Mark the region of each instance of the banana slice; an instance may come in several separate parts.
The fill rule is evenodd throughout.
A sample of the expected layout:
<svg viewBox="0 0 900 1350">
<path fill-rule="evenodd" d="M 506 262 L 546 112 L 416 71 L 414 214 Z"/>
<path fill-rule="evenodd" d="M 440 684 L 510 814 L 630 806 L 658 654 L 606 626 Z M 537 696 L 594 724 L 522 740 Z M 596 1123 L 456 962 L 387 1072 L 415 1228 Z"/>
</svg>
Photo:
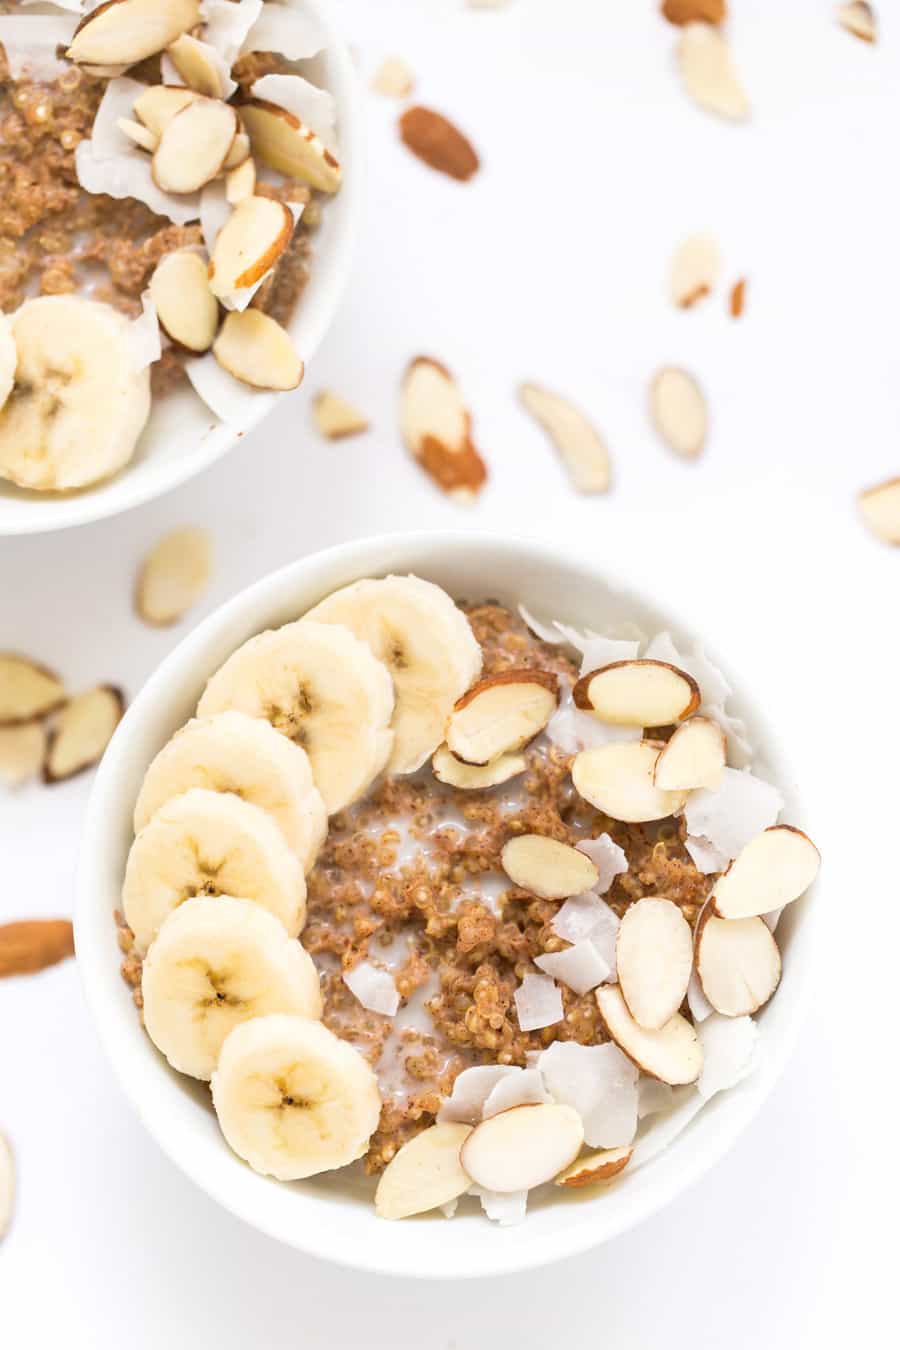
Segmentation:
<svg viewBox="0 0 900 1350">
<path fill-rule="evenodd" d="M 393 719 L 394 747 L 388 766 L 389 772 L 400 774 L 416 771 L 443 741 L 447 722 L 455 702 L 481 673 L 482 653 L 466 617 L 440 587 L 414 576 L 389 576 L 381 580 L 363 579 L 339 590 L 321 602 L 305 617 L 320 623 L 341 624 L 352 630 L 391 671 L 396 699 Z"/>
<path fill-rule="evenodd" d="M 309 757 L 315 782 L 331 815 L 360 797 L 386 765 L 394 741 L 389 727 L 394 699 L 389 672 L 347 628 L 301 620 L 255 636 L 238 649 L 211 678 L 197 708 L 200 716 L 212 715 L 231 708 L 269 720 L 276 730 L 304 747 Z"/>
<path fill-rule="evenodd" d="M 11 318 L 17 355 L 14 386 L 0 413 L 0 476 L 28 489 L 59 490 L 81 487 L 105 478 L 120 469 L 131 457 L 150 412 L 150 369 L 136 371 L 128 339 L 128 320 L 107 305 L 75 296 L 59 295 L 28 300 Z"/>
<path fill-rule="evenodd" d="M 230 1147 L 256 1171 L 283 1180 L 301 1179 L 343 1166 L 362 1156 L 379 1121 L 381 1103 L 374 1072 L 358 1052 L 319 1023 L 302 1018 L 275 1014 L 244 1023 L 229 1034 L 222 1048 L 212 1082 L 212 1096 L 221 1129 Z"/>
<path fill-rule="evenodd" d="M 291 743 L 265 720 L 232 710 L 208 718 L 194 719 L 177 732 L 151 763 L 142 785 L 134 811 L 134 830 L 138 834 L 165 803 L 195 787 L 222 793 L 232 793 L 268 813 L 280 829 L 291 849 L 298 855 L 306 873 L 310 870 L 327 833 L 327 819 L 321 795 L 315 786 L 309 760 L 302 748 Z"/>
<path fill-rule="evenodd" d="M 276 825 L 264 811 L 234 795 L 194 788 L 166 803 L 136 837 L 128 855 L 122 898 L 125 918 L 134 935 L 138 950 L 146 953 L 168 915 L 191 896 L 243 896 L 272 912 L 292 937 L 301 931 L 305 918 L 306 885 L 301 867 Z"/>
<path fill-rule="evenodd" d="M 143 1021 L 150 1037 L 175 1070 L 208 1081 L 214 1072 L 223 1042 L 234 1027 L 254 1017 L 280 1012 L 316 1019 L 322 1016 L 320 981 L 312 959 L 298 941 L 288 936 L 279 921 L 253 901 L 225 896 L 214 899 L 203 896 L 186 901 L 167 917 L 142 966 Z"/>
</svg>

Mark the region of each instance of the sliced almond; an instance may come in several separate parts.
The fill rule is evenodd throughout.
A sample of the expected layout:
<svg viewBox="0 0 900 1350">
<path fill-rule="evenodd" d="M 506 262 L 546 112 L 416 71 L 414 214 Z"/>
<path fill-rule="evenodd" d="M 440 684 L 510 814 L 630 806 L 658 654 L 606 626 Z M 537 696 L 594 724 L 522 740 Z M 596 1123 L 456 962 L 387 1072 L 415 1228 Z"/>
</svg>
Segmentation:
<svg viewBox="0 0 900 1350">
<path fill-rule="evenodd" d="M 470 499 L 482 488 L 487 478 L 487 470 L 484 461 L 471 440 L 471 419 L 456 381 L 445 367 L 431 357 L 414 358 L 405 372 L 401 393 L 401 426 L 406 446 L 438 486 L 451 495 Z"/>
<path fill-rule="evenodd" d="M 159 136 L 142 123 L 125 117 L 117 118 L 117 126 L 129 139 L 141 148 L 151 153 L 155 152 L 159 143 Z"/>
<path fill-rule="evenodd" d="M 729 312 L 731 317 L 735 319 L 740 318 L 743 314 L 745 306 L 746 294 L 746 279 L 739 279 L 732 287 L 729 297 Z"/>
<path fill-rule="evenodd" d="M 313 415 L 319 432 L 328 439 L 339 439 L 363 433 L 369 429 L 369 420 L 357 409 L 339 395 L 329 390 L 324 390 L 316 394 L 312 403 Z"/>
<path fill-rule="evenodd" d="M 223 166 L 224 170 L 229 172 L 238 167 L 249 157 L 251 150 L 250 139 L 245 131 L 239 129 Z"/>
<path fill-rule="evenodd" d="M 606 492 L 610 484 L 609 454 L 605 442 L 592 424 L 576 406 L 560 395 L 533 383 L 525 383 L 520 388 L 520 395 L 523 405 L 541 425 L 550 437 L 559 453 L 577 491 L 590 494 Z"/>
<path fill-rule="evenodd" d="M 656 897 L 645 897 L 630 905 L 620 923 L 616 949 L 616 960 L 619 987 L 631 1015 L 642 1029 L 659 1030 L 677 1013 L 686 995 L 693 963 L 693 937 L 691 929 L 678 906 L 669 900 Z"/>
<path fill-rule="evenodd" d="M 727 42 L 718 29 L 704 22 L 689 22 L 683 28 L 679 39 L 678 60 L 683 85 L 687 93 L 699 107 L 731 121 L 744 121 L 749 115 L 749 101 L 735 69 Z"/>
<path fill-rule="evenodd" d="M 574 1162 L 554 1179 L 554 1184 L 571 1189 L 576 1189 L 597 1184 L 611 1179 L 620 1173 L 630 1161 L 634 1151 L 631 1145 L 613 1149 L 607 1149 L 585 1155 Z"/>
<path fill-rule="evenodd" d="M 335 193 L 341 185 L 342 175 L 340 164 L 316 134 L 293 114 L 270 101 L 254 98 L 240 105 L 241 119 L 250 138 L 253 151 L 264 163 L 288 176 L 301 180 L 324 192 Z"/>
<path fill-rule="evenodd" d="M 166 49 L 179 75 L 186 86 L 202 95 L 217 99 L 224 99 L 230 91 L 226 85 L 224 65 L 215 48 L 187 33 L 183 33 Z M 230 90 L 234 88 L 233 81 Z"/>
<path fill-rule="evenodd" d="M 66 689 L 59 677 L 52 671 L 26 657 L 11 653 L 0 653 L 0 726 L 27 722 L 42 717 L 60 707 L 66 700 Z"/>
<path fill-rule="evenodd" d="M 375 1195 L 376 1214 L 385 1219 L 399 1219 L 429 1211 L 451 1202 L 467 1191 L 471 1185 L 471 1179 L 460 1164 L 460 1150 L 473 1130 L 469 1125 L 445 1121 L 427 1128 L 403 1145 L 390 1162 L 380 1178 Z"/>
<path fill-rule="evenodd" d="M 503 783 L 526 770 L 527 762 L 523 755 L 505 754 L 483 766 L 465 763 L 456 757 L 445 744 L 435 751 L 432 760 L 432 769 L 435 777 L 439 782 L 463 790 L 484 790 Z"/>
<path fill-rule="evenodd" d="M 208 531 L 199 527 L 185 527 L 169 531 L 159 540 L 144 561 L 139 572 L 136 594 L 136 611 L 144 621 L 155 626 L 166 626 L 177 622 L 199 599 L 207 588 L 212 574 L 212 542 Z"/>
<path fill-rule="evenodd" d="M 432 168 L 460 181 L 467 181 L 477 172 L 480 162 L 477 154 L 467 137 L 447 118 L 433 109 L 416 106 L 405 111 L 399 121 L 400 134 L 404 143 L 415 155 Z"/>
<path fill-rule="evenodd" d="M 404 98 L 410 95 L 415 85 L 415 75 L 406 62 L 397 57 L 388 57 L 381 64 L 372 79 L 371 87 L 375 92 L 387 97 Z"/>
<path fill-rule="evenodd" d="M 147 87 L 136 99 L 133 106 L 135 114 L 146 127 L 159 138 L 173 117 L 199 96 L 191 90 L 173 86 L 156 85 Z"/>
<path fill-rule="evenodd" d="M 176 113 L 163 131 L 152 161 L 152 175 L 157 186 L 164 191 L 176 194 L 187 194 L 198 190 L 213 179 L 222 169 L 239 128 L 234 108 L 220 101 L 198 97 Z"/>
<path fill-rule="evenodd" d="M 270 270 L 289 244 L 294 231 L 294 218 L 286 205 L 272 198 L 254 195 L 240 202 L 217 235 L 209 265 L 209 283 L 212 293 L 219 298 L 226 298 L 236 291 L 252 285 Z"/>
<path fill-rule="evenodd" d="M 501 851 L 501 864 L 508 877 L 517 886 L 543 899 L 552 900 L 564 899 L 591 889 L 598 879 L 598 869 L 586 855 L 570 845 L 539 834 L 525 834 L 508 839 Z"/>
<path fill-rule="evenodd" d="M 747 844 L 717 881 L 711 898 L 715 912 L 723 919 L 737 919 L 763 915 L 791 903 L 804 893 L 816 877 L 820 862 L 820 852 L 806 834 L 789 825 L 775 825 L 763 831 Z"/>
<path fill-rule="evenodd" d="M 667 367 L 657 372 L 652 381 L 650 395 L 652 416 L 658 432 L 669 447 L 684 458 L 696 458 L 702 451 L 706 442 L 708 416 L 705 398 L 695 379 L 681 368 Z"/>
<path fill-rule="evenodd" d="M 199 254 L 190 250 L 177 250 L 163 256 L 151 278 L 149 288 L 160 325 L 173 342 L 190 351 L 201 353 L 209 350 L 215 337 L 219 320 L 219 306 L 209 287 L 206 263 Z"/>
<path fill-rule="evenodd" d="M 0 1132 L 0 1240 L 1 1242 L 11 1226 L 14 1208 L 15 1196 L 15 1168 L 12 1150 L 5 1136 Z"/>
<path fill-rule="evenodd" d="M 181 34 L 201 22 L 201 8 L 199 0 L 106 0 L 91 11 L 81 20 L 66 54 L 73 62 L 106 65 L 123 63 L 130 66 L 165 49 Z"/>
<path fill-rule="evenodd" d="M 703 788 L 714 789 L 718 787 L 726 762 L 726 739 L 721 727 L 711 719 L 703 716 L 694 716 L 677 728 L 659 755 L 654 769 L 654 782 L 657 787 L 665 790 L 682 791 Z"/>
<path fill-rule="evenodd" d="M 225 188 L 226 202 L 232 206 L 236 206 L 246 199 L 254 195 L 256 184 L 256 168 L 252 157 L 247 156 L 237 167 L 227 172 Z"/>
<path fill-rule="evenodd" d="M 0 727 L 0 781 L 10 787 L 17 787 L 35 777 L 40 772 L 46 752 L 46 731 L 42 722 L 34 722 Z"/>
<path fill-rule="evenodd" d="M 521 749 L 544 729 L 557 707 L 559 698 L 558 677 L 551 672 L 525 668 L 499 672 L 476 683 L 456 703 L 447 724 L 446 741 L 453 754 L 468 764 L 487 765 L 501 755 Z"/>
<path fill-rule="evenodd" d="M 850 33 L 869 43 L 876 43 L 878 34 L 876 14 L 871 4 L 867 3 L 863 0 L 852 0 L 851 3 L 842 4 L 838 10 L 838 21 Z"/>
<path fill-rule="evenodd" d="M 860 511 L 867 526 L 874 535 L 886 543 L 896 546 L 900 545 L 900 478 L 893 478 L 859 494 L 858 502 Z"/>
<path fill-rule="evenodd" d="M 670 293 L 674 304 L 680 308 L 690 308 L 700 300 L 709 295 L 717 280 L 720 263 L 719 246 L 712 237 L 704 234 L 695 234 L 685 239 L 678 247 L 673 256 L 670 275 Z"/>
<path fill-rule="evenodd" d="M 505 1193 L 528 1190 L 550 1180 L 573 1161 L 581 1149 L 584 1135 L 581 1118 L 571 1106 L 547 1103 L 513 1107 L 477 1124 L 460 1149 L 460 1163 L 475 1183 L 489 1191 Z"/>
<path fill-rule="evenodd" d="M 700 702 L 700 689 L 692 676 L 670 664 L 656 660 L 636 659 L 614 662 L 583 675 L 573 688 L 573 698 L 577 707 L 594 713 L 605 722 L 623 726 L 660 727 L 681 721 L 695 711 Z"/>
<path fill-rule="evenodd" d="M 50 738 L 44 768 L 45 781 L 54 782 L 69 778 L 99 762 L 124 712 L 124 699 L 121 691 L 114 687 L 104 685 L 77 696 L 70 701 L 59 714 Z"/>
<path fill-rule="evenodd" d="M 707 908 L 699 925 L 696 956 L 698 975 L 704 996 L 715 1012 L 731 1017 L 753 1014 L 771 998 L 779 984 L 782 966 L 780 952 L 772 934 L 763 918 L 720 919 Z"/>
<path fill-rule="evenodd" d="M 221 367 L 243 383 L 259 389 L 286 391 L 298 387 L 303 378 L 304 365 L 297 353 L 290 336 L 273 318 L 254 308 L 228 314 L 212 348 L 214 356 Z"/>
<path fill-rule="evenodd" d="M 646 741 L 613 743 L 582 751 L 575 758 L 572 765 L 572 779 L 578 794 L 595 807 L 616 820 L 627 823 L 644 823 L 662 819 L 678 813 L 684 805 L 687 796 L 686 792 L 662 790 L 653 783 L 653 775 L 660 750 L 658 745 Z"/>
<path fill-rule="evenodd" d="M 663 0 L 660 11 L 666 19 L 678 26 L 697 21 L 717 25 L 725 20 L 727 12 L 726 0 Z"/>
<path fill-rule="evenodd" d="M 618 985 L 608 985 L 597 989 L 595 997 L 608 1034 L 628 1058 L 647 1074 L 673 1086 L 696 1082 L 703 1066 L 703 1051 L 697 1035 L 690 1023 L 678 1013 L 657 1030 L 643 1029 L 631 1015 Z"/>
<path fill-rule="evenodd" d="M 35 973 L 57 963 L 74 954 L 74 943 L 72 923 L 67 919 L 41 919 L 16 922 L 0 925 L 0 978 Z"/>
</svg>

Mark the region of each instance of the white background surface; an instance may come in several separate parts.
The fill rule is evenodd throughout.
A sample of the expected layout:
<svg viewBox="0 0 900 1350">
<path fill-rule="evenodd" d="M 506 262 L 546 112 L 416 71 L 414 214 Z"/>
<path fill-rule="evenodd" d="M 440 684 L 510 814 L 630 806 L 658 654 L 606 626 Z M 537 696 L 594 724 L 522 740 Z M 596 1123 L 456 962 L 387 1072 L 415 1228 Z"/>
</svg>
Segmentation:
<svg viewBox="0 0 900 1350">
<path fill-rule="evenodd" d="M 15 1143 L 21 1184 L 16 1224 L 0 1251 L 0 1339 L 11 1346 L 366 1346 L 444 1350 L 493 1346 L 744 1347 L 889 1343 L 893 1336 L 894 1220 L 900 1182 L 896 1143 L 896 791 L 899 556 L 867 537 L 854 515 L 855 490 L 900 470 L 896 329 L 899 223 L 893 167 L 899 103 L 900 23 L 882 4 L 883 42 L 872 50 L 836 27 L 831 0 L 733 0 L 732 43 L 755 107 L 750 126 L 720 125 L 685 101 L 673 71 L 674 32 L 647 1 L 517 0 L 502 14 L 468 11 L 461 0 L 335 0 L 368 77 L 383 54 L 403 54 L 419 74 L 418 96 L 466 127 L 483 157 L 482 173 L 464 187 L 424 169 L 397 142 L 393 102 L 370 98 L 370 211 L 349 298 L 300 392 L 222 463 L 176 494 L 114 521 L 57 536 L 0 541 L 0 647 L 21 648 L 61 670 L 74 689 L 112 680 L 132 693 L 201 612 L 170 632 L 145 629 L 131 613 L 136 564 L 164 528 L 198 521 L 214 531 L 218 570 L 202 614 L 271 568 L 329 543 L 384 530 L 450 525 L 564 538 L 674 601 L 759 691 L 804 773 L 809 819 L 826 860 L 820 902 L 821 959 L 813 1011 L 787 1075 L 740 1146 L 703 1181 L 662 1214 L 605 1248 L 541 1273 L 452 1287 L 358 1276 L 278 1247 L 220 1211 L 160 1156 L 122 1100 L 87 1021 L 74 964 L 0 986 L 0 1125 Z M 396 387 L 406 360 L 424 350 L 459 374 L 492 478 L 472 511 L 445 502 L 409 460 L 396 435 Z M 0 800 L 0 920 L 69 912 L 80 819 L 91 783 L 87 776 L 50 790 L 36 787 Z M 615 488 L 607 498 L 576 499 L 546 442 L 516 407 L 514 387 L 532 377 L 572 393 L 604 429 L 614 458 Z M 688 365 L 708 389 L 713 431 L 702 463 L 678 463 L 656 440 L 646 418 L 647 377 L 663 361 Z M 672 245 L 696 227 L 714 231 L 724 249 L 727 281 L 748 276 L 747 315 L 737 324 L 725 317 L 725 293 L 688 315 L 669 308 L 663 282 Z M 325 384 L 347 394 L 373 417 L 373 433 L 345 443 L 323 444 L 310 427 L 308 395 Z"/>
</svg>

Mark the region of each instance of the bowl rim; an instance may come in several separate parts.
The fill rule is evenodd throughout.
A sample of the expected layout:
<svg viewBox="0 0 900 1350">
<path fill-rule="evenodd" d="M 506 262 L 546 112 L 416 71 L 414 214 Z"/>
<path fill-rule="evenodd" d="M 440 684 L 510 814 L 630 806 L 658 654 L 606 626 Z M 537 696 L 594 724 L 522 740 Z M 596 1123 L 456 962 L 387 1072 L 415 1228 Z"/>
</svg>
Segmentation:
<svg viewBox="0 0 900 1350">
<path fill-rule="evenodd" d="M 354 1269 L 403 1277 L 446 1279 L 484 1277 L 534 1269 L 592 1249 L 662 1209 L 714 1166 L 749 1126 L 774 1087 L 794 1049 L 809 1005 L 819 925 L 811 899 L 819 884 L 815 882 L 803 904 L 803 918 L 792 941 L 790 982 L 785 981 L 779 1002 L 785 1023 L 750 1078 L 705 1104 L 686 1131 L 637 1172 L 651 1178 L 614 1217 L 607 1214 L 600 1230 L 589 1219 L 562 1224 L 555 1232 L 514 1247 L 503 1242 L 503 1234 L 527 1231 L 528 1222 L 508 1231 L 484 1225 L 496 1239 L 487 1257 L 480 1242 L 472 1253 L 443 1265 L 437 1258 L 442 1244 L 421 1243 L 399 1263 L 388 1242 L 373 1245 L 356 1239 L 346 1223 L 329 1232 L 290 1229 L 270 1219 L 265 1204 L 248 1203 L 244 1194 L 227 1194 L 182 1157 L 174 1130 L 141 1086 L 146 1078 L 127 1051 L 139 1021 L 122 1019 L 109 974 L 110 961 L 95 913 L 95 896 L 104 890 L 92 841 L 104 832 L 104 820 L 115 806 L 120 768 L 129 762 L 130 732 L 163 694 L 174 674 L 188 668 L 211 641 L 291 587 L 318 571 L 342 566 L 359 576 L 378 575 L 404 568 L 404 552 L 431 550 L 437 569 L 483 549 L 490 559 L 519 559 L 526 551 L 530 565 L 587 570 L 597 583 L 662 611 L 675 630 L 704 634 L 702 625 L 686 623 L 678 607 L 645 595 L 641 581 L 632 582 L 601 558 L 539 539 L 477 531 L 446 530 L 386 533 L 319 550 L 263 576 L 224 603 L 178 644 L 151 674 L 125 714 L 99 766 L 84 818 L 76 881 L 75 944 L 84 993 L 99 1039 L 122 1089 L 149 1134 L 181 1171 L 228 1211 L 270 1237 L 308 1254 Z M 804 797 L 795 790 L 796 780 L 780 744 L 771 759 L 775 778 L 799 803 L 800 825 L 805 819 Z M 685 1154 L 684 1140 L 691 1134 L 697 1146 Z M 112 914 L 103 909 L 103 919 L 112 933 Z M 678 1166 L 671 1165 L 677 1145 L 681 1145 Z M 757 713 L 753 698 L 742 700 Z M 716 652 L 703 638 L 705 650 Z M 160 1071 L 168 1070 L 160 1056 Z"/>
<path fill-rule="evenodd" d="M 303 356 L 307 368 L 329 329 L 347 289 L 353 266 L 363 209 L 366 153 L 361 82 L 346 40 L 335 23 L 326 0 L 299 0 L 310 11 L 325 38 L 322 54 L 327 58 L 332 74 L 328 87 L 338 103 L 343 173 L 340 195 L 340 209 L 330 243 L 329 282 L 302 338 Z M 249 420 L 237 427 L 219 421 L 189 454 L 165 461 L 155 474 L 147 476 L 122 494 L 125 500 L 96 491 L 128 474 L 128 465 L 110 478 L 60 498 L 49 492 L 28 497 L 46 509 L 39 513 L 25 513 L 22 519 L 0 523 L 0 538 L 54 533 L 121 515 L 163 495 L 201 473 L 232 450 L 272 412 L 284 395 L 274 392 L 259 398 Z M 292 329 L 304 323 L 303 297 L 288 326 Z M 52 519 L 53 507 L 61 508 L 58 519 Z M 292 7 L 298 0 L 285 0 Z"/>
</svg>

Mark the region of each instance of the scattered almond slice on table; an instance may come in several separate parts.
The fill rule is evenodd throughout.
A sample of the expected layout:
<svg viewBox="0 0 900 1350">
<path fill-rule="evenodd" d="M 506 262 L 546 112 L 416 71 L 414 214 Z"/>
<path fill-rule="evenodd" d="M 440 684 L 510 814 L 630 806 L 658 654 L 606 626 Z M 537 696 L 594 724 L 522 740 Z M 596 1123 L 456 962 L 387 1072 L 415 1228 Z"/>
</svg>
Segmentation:
<svg viewBox="0 0 900 1350">
<path fill-rule="evenodd" d="M 266 164 L 290 177 L 297 178 L 326 193 L 336 193 L 342 181 L 341 167 L 337 159 L 318 136 L 296 116 L 281 106 L 261 98 L 254 98 L 240 104 L 240 117 L 249 137 L 253 152 Z"/>
<path fill-rule="evenodd" d="M 10 787 L 17 787 L 37 776 L 41 769 L 45 758 L 47 734 L 43 723 L 37 721 L 7 726 L 0 726 L 0 782 Z"/>
<path fill-rule="evenodd" d="M 376 1214 L 385 1219 L 398 1219 L 429 1211 L 451 1202 L 466 1192 L 471 1185 L 471 1179 L 460 1164 L 460 1151 L 473 1129 L 467 1124 L 444 1121 L 427 1128 L 403 1145 L 390 1162 L 380 1178 L 375 1195 Z"/>
<path fill-rule="evenodd" d="M 100 65 L 120 64 L 132 65 L 163 50 L 185 32 L 201 22 L 200 0 L 106 0 L 82 18 L 66 54 L 73 62 Z"/>
<path fill-rule="evenodd" d="M 859 508 L 865 523 L 871 532 L 884 542 L 896 546 L 900 546 L 900 478 L 893 478 L 860 493 L 858 499 Z"/>
<path fill-rule="evenodd" d="M 560 395 L 533 383 L 524 383 L 519 390 L 523 405 L 542 426 L 558 450 L 575 488 L 582 493 L 600 493 L 608 490 L 610 483 L 609 453 L 605 443 L 593 425 L 575 405 Z"/>
<path fill-rule="evenodd" d="M 523 669 L 503 671 L 482 679 L 457 700 L 447 725 L 446 741 L 450 751 L 466 764 L 486 766 L 501 755 L 521 749 L 543 730 L 558 705 L 559 683 L 556 675 L 548 671 Z"/>
<path fill-rule="evenodd" d="M 200 598 L 208 587 L 212 572 L 212 542 L 208 531 L 199 527 L 187 526 L 170 531 L 159 540 L 145 559 L 139 572 L 136 595 L 136 606 L 139 616 L 152 626 L 166 626 L 178 622 Z"/>
<path fill-rule="evenodd" d="M 685 792 L 665 791 L 654 785 L 653 776 L 661 747 L 646 741 L 615 742 L 580 752 L 572 763 L 572 779 L 577 792 L 588 802 L 614 819 L 627 823 L 646 823 L 676 814 L 683 808 L 687 796 Z"/>
<path fill-rule="evenodd" d="M 702 22 L 689 22 L 682 28 L 678 46 L 678 62 L 684 89 L 698 106 L 727 120 L 744 122 L 749 116 L 749 101 L 737 74 L 727 42 L 717 28 Z"/>
<path fill-rule="evenodd" d="M 864 0 L 852 0 L 852 2 L 840 5 L 838 9 L 838 22 L 848 31 L 855 36 L 865 41 L 873 44 L 877 41 L 878 35 L 877 18 L 873 6 Z"/>
<path fill-rule="evenodd" d="M 697 382 L 687 371 L 674 367 L 667 367 L 658 371 L 652 380 L 650 393 L 651 411 L 654 423 L 661 437 L 671 449 L 684 458 L 694 459 L 703 451 L 706 439 L 708 418 L 705 398 Z"/>
<path fill-rule="evenodd" d="M 91 767 L 99 761 L 124 712 L 124 699 L 120 690 L 105 684 L 75 697 L 60 711 L 50 737 L 44 768 L 44 780 L 51 783 L 63 780 Z"/>
<path fill-rule="evenodd" d="M 693 963 L 693 934 L 679 907 L 669 900 L 657 897 L 645 897 L 630 905 L 621 920 L 617 941 L 617 966 L 619 987 L 632 1018 L 644 1029 L 659 1030 L 677 1013 L 686 995 Z"/>
<path fill-rule="evenodd" d="M 670 292 L 673 302 L 677 307 L 687 309 L 710 294 L 718 278 L 720 259 L 718 244 L 710 235 L 696 234 L 688 237 L 677 247 L 672 259 L 670 274 Z"/>
<path fill-rule="evenodd" d="M 644 1072 L 672 1086 L 693 1083 L 698 1079 L 703 1066 L 703 1051 L 696 1032 L 689 1021 L 676 1012 L 660 1029 L 644 1029 L 632 1018 L 619 986 L 602 986 L 595 993 L 601 1016 L 611 1038 L 628 1057 Z"/>
<path fill-rule="evenodd" d="M 589 890 L 598 880 L 598 869 L 586 855 L 570 845 L 539 834 L 522 834 L 506 841 L 501 851 L 501 864 L 508 877 L 517 886 L 545 900 L 563 899 Z"/>
<path fill-rule="evenodd" d="M 657 660 L 637 659 L 612 663 L 582 676 L 573 688 L 573 699 L 578 708 L 595 713 L 602 720 L 618 726 L 659 727 L 683 720 L 694 712 L 700 703 L 700 689 L 693 677 L 672 665 Z"/>
<path fill-rule="evenodd" d="M 661 789 L 678 791 L 702 788 L 715 789 L 720 782 L 726 763 L 726 743 L 723 731 L 712 719 L 700 715 L 691 717 L 675 730 L 658 757 L 654 771 L 654 784 Z"/>
<path fill-rule="evenodd" d="M 729 298 L 729 312 L 731 317 L 735 319 L 742 317 L 745 308 L 746 290 L 746 280 L 742 278 L 735 283 L 731 290 Z"/>
<path fill-rule="evenodd" d="M 764 915 L 781 908 L 799 898 L 813 882 L 819 869 L 820 856 L 817 848 L 805 833 L 789 825 L 774 825 L 763 831 L 744 847 L 715 885 L 712 896 L 712 904 L 716 914 L 725 919 L 738 919 Z"/>
<path fill-rule="evenodd" d="M 780 982 L 782 965 L 779 949 L 765 921 L 759 917 L 740 919 L 719 919 L 707 908 L 698 926 L 697 947 L 697 971 L 704 997 L 716 1012 L 729 1017 L 753 1014 L 772 997 Z"/>
<path fill-rule="evenodd" d="M 63 683 L 53 671 L 23 656 L 13 653 L 0 653 L 0 727 L 31 721 L 54 711 L 66 701 L 67 695 Z"/>
<path fill-rule="evenodd" d="M 597 1184 L 612 1179 L 625 1169 L 633 1154 L 633 1147 L 627 1146 L 587 1154 L 573 1162 L 554 1179 L 554 1184 L 571 1189 L 576 1189 Z"/>
<path fill-rule="evenodd" d="M 443 745 L 435 751 L 432 760 L 432 771 L 438 781 L 462 790 L 484 790 L 501 784 L 527 770 L 527 763 L 524 757 L 517 754 L 503 754 L 486 765 L 475 765 L 459 760 L 447 746 Z"/>
<path fill-rule="evenodd" d="M 727 0 L 662 0 L 661 13 L 671 23 L 680 26 L 697 21 L 717 25 L 723 22 L 727 16 Z"/>
<path fill-rule="evenodd" d="M 273 319 L 258 309 L 249 308 L 243 311 L 228 314 L 213 345 L 212 351 L 219 365 L 241 382 L 258 389 L 286 391 L 298 387 L 303 378 L 304 365 L 297 353 L 289 334 Z"/>
<path fill-rule="evenodd" d="M 404 60 L 398 57 L 388 57 L 381 64 L 372 79 L 371 86 L 375 92 L 387 97 L 402 98 L 409 96 L 415 85 L 414 73 Z"/>
<path fill-rule="evenodd" d="M 15 1199 L 15 1165 L 11 1147 L 5 1136 L 0 1131 L 0 1242 L 4 1238 L 12 1223 Z"/>
<path fill-rule="evenodd" d="M 15 922 L 0 926 L 0 978 L 36 973 L 75 954 L 72 924 L 68 919 L 41 919 Z"/>
<path fill-rule="evenodd" d="M 487 478 L 487 467 L 471 439 L 471 419 L 455 379 L 445 367 L 430 357 L 422 356 L 414 359 L 406 369 L 401 390 L 401 428 L 406 446 L 437 485 L 457 500 L 471 500 L 483 486 Z"/>
<path fill-rule="evenodd" d="M 198 252 L 183 249 L 164 254 L 150 279 L 149 290 L 160 325 L 168 337 L 179 346 L 196 353 L 206 352 L 213 343 L 219 323 L 219 305 L 209 286 L 207 264 Z"/>
<path fill-rule="evenodd" d="M 319 431 L 327 439 L 339 439 L 367 432 L 370 424 L 368 419 L 351 404 L 333 391 L 323 390 L 315 395 L 312 402 L 313 415 Z"/>
<path fill-rule="evenodd" d="M 461 1165 L 476 1184 L 488 1190 L 504 1194 L 530 1189 L 552 1179 L 575 1159 L 582 1146 L 584 1134 L 581 1118 L 573 1108 L 560 1104 L 541 1103 L 510 1108 L 475 1126 L 462 1145 L 459 1157 Z"/>
<path fill-rule="evenodd" d="M 420 159 L 432 168 L 459 181 L 467 181 L 473 177 L 480 165 L 479 157 L 467 137 L 443 114 L 422 106 L 416 106 L 405 111 L 399 121 L 400 134 L 405 145 Z"/>
</svg>

